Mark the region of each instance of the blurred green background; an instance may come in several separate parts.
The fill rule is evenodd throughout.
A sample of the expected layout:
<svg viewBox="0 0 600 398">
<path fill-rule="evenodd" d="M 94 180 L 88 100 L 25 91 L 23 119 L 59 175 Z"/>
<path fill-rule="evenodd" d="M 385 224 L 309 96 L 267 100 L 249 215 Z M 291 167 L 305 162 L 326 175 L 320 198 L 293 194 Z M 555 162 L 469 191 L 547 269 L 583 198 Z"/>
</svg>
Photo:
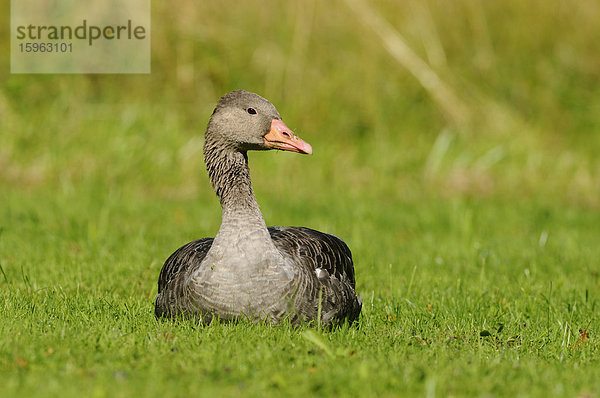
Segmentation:
<svg viewBox="0 0 600 398">
<path fill-rule="evenodd" d="M 600 36 L 600 4 L 592 0 L 571 5 L 563 2 L 519 1 L 486 2 L 471 0 L 453 2 L 419 1 L 366 3 L 389 23 L 405 44 L 433 70 L 455 98 L 444 107 L 391 53 L 354 1 L 306 1 L 245 2 L 227 1 L 152 3 L 152 73 L 148 75 L 11 75 L 7 58 L 1 71 L 0 116 L 0 182 L 5 189 L 67 191 L 84 183 L 134 191 L 140 195 L 196 196 L 206 191 L 201 154 L 202 134 L 217 97 L 241 87 L 270 98 L 290 126 L 315 147 L 316 168 L 306 164 L 307 184 L 294 185 L 305 196 L 326 181 L 329 191 L 338 189 L 358 200 L 420 200 L 423 196 L 526 197 L 550 198 L 568 204 L 597 207 L 600 188 L 600 167 L 598 162 L 600 114 L 600 56 L 595 38 Z M 277 194 L 286 173 L 276 173 L 255 186 L 265 194 Z M 273 161 L 252 157 L 256 178 L 263 173 L 260 163 Z M 8 54 L 8 42 L 4 39 L 2 53 Z M 451 115 L 455 107 L 462 116 L 458 119 Z M 9 25 L 1 27 L 7 38 Z M 285 159 L 283 165 L 299 162 Z"/>
</svg>

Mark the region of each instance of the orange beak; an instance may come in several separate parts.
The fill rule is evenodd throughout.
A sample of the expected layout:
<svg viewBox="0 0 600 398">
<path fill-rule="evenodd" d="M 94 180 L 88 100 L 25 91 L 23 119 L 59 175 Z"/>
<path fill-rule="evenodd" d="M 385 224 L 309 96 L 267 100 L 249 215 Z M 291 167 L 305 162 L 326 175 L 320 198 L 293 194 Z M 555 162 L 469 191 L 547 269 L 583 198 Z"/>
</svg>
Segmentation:
<svg viewBox="0 0 600 398">
<path fill-rule="evenodd" d="M 272 119 L 270 132 L 264 136 L 264 144 L 270 148 L 306 154 L 313 154 L 311 145 L 305 142 L 294 134 L 291 129 L 288 128 L 284 122 L 278 119 Z"/>
</svg>

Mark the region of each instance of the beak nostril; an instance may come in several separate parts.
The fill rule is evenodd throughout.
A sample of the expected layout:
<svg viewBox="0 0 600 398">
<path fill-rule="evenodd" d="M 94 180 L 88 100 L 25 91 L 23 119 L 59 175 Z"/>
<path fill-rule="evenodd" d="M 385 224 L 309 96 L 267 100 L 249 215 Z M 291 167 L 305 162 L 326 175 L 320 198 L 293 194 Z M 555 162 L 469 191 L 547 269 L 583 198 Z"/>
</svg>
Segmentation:
<svg viewBox="0 0 600 398">
<path fill-rule="evenodd" d="M 287 132 L 283 131 L 285 132 L 281 132 L 283 133 L 281 134 L 287 138 L 291 138 L 291 135 Z"/>
</svg>

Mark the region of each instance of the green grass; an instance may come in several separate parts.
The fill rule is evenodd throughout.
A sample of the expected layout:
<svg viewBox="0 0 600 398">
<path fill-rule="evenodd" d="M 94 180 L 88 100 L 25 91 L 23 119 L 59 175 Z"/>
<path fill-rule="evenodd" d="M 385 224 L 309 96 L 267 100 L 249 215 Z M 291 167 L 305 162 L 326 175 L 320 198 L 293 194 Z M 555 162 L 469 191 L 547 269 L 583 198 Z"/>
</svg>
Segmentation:
<svg viewBox="0 0 600 398">
<path fill-rule="evenodd" d="M 358 326 L 327 331 L 245 324 L 198 327 L 192 322 L 157 322 L 151 314 L 159 263 L 176 246 L 194 236 L 193 222 L 179 231 L 173 221 L 161 222 L 182 208 L 191 208 L 190 221 L 200 217 L 193 201 L 138 200 L 136 208 L 112 200 L 75 204 L 72 196 L 8 195 L 8 206 L 3 208 L 2 266 L 6 276 L 2 286 L 1 361 L 3 395 L 74 396 L 81 392 L 99 396 L 160 395 L 173 388 L 177 395 L 210 393 L 264 395 L 348 394 L 356 390 L 368 395 L 420 394 L 433 389 L 440 395 L 574 395 L 597 390 L 598 341 L 594 331 L 598 330 L 598 245 L 594 245 L 600 218 L 585 211 L 544 207 L 521 201 L 506 207 L 494 202 L 479 203 L 459 200 L 404 205 L 391 215 L 383 208 L 364 216 L 366 228 L 341 227 L 355 253 L 360 293 L 364 301 L 363 315 Z M 311 220 L 340 219 L 332 208 Z M 591 337 L 579 343 L 580 329 L 587 329 Z"/>
<path fill-rule="evenodd" d="M 76 397 L 239 395 L 258 396 L 597 396 L 600 389 L 600 158 L 600 77 L 594 37 L 600 37 L 600 10 L 594 1 L 581 1 L 577 8 L 514 0 L 500 3 L 461 1 L 449 8 L 434 2 L 377 2 L 373 5 L 464 103 L 468 118 L 456 122 L 387 51 L 378 38 L 344 2 L 276 2 L 266 11 L 253 2 L 181 3 L 178 9 L 153 3 L 153 73 L 148 76 L 9 75 L 5 59 L 0 78 L 0 396 Z M 259 92 L 274 102 L 288 125 L 315 148 L 313 157 L 277 152 L 251 153 L 250 160 L 256 194 L 268 225 L 302 225 L 337 234 L 350 245 L 355 259 L 358 291 L 364 302 L 359 324 L 330 331 L 284 325 L 221 324 L 199 327 L 192 322 L 159 322 L 152 316 L 157 277 L 164 260 L 183 243 L 216 233 L 221 215 L 202 163 L 202 134 L 217 97 L 240 87 Z M 8 54 L 8 41 L 1 41 L 0 50 Z"/>
</svg>

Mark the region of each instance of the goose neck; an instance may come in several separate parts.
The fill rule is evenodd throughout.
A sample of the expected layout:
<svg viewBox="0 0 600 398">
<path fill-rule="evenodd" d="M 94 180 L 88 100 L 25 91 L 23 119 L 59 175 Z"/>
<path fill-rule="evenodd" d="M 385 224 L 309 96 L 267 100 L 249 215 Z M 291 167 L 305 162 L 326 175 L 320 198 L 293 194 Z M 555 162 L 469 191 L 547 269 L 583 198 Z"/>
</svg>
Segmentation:
<svg viewBox="0 0 600 398">
<path fill-rule="evenodd" d="M 209 176 L 214 189 L 220 201 L 222 209 L 222 225 L 217 236 L 236 236 L 240 238 L 251 233 L 260 232 L 266 236 L 268 232 L 253 191 L 246 152 L 223 148 L 217 149 L 208 143 L 205 147 L 205 160 Z"/>
</svg>

